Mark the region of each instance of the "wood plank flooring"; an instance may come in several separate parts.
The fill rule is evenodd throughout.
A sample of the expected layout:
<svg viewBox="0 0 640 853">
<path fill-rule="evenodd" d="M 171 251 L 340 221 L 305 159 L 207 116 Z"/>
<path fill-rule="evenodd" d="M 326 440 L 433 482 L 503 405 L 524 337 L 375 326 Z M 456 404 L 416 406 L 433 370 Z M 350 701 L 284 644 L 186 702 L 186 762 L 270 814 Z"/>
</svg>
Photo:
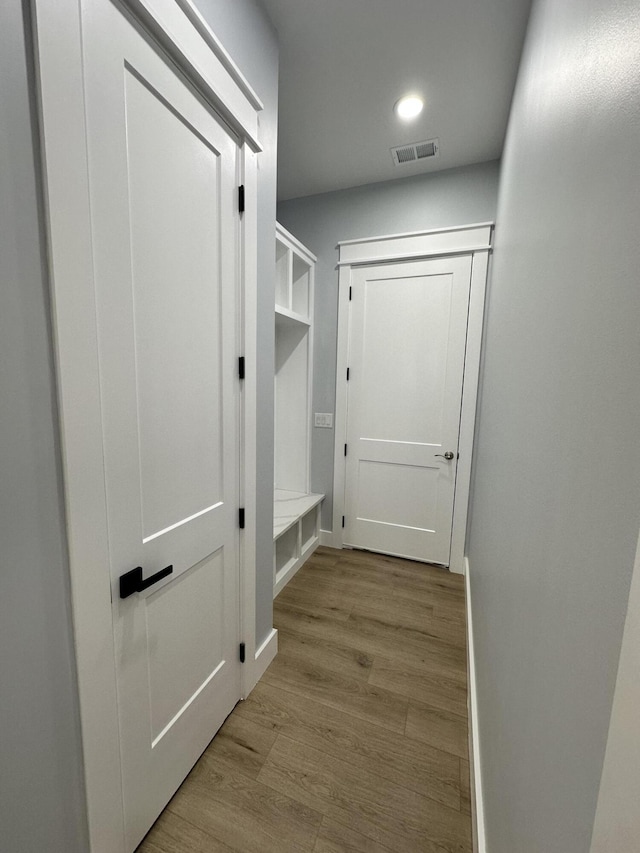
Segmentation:
<svg viewBox="0 0 640 853">
<path fill-rule="evenodd" d="M 432 566 L 363 552 L 320 548 L 274 601 L 274 622 L 279 632 L 279 654 L 247 700 L 236 707 L 139 848 L 138 853 L 433 853 L 472 853 L 467 742 L 465 610 L 463 578 Z"/>
</svg>

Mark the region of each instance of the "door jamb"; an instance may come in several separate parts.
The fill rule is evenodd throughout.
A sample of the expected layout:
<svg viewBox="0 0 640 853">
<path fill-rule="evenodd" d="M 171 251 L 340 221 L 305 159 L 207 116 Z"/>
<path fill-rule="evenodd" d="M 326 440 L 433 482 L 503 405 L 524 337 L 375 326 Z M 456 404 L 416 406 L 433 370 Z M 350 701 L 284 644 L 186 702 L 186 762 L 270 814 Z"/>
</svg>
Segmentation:
<svg viewBox="0 0 640 853">
<path fill-rule="evenodd" d="M 97 343 L 81 35 L 81 4 L 76 0 L 32 0 L 37 87 L 54 337 L 54 353 L 60 418 L 66 524 L 69 553 L 70 588 L 90 851 L 94 853 L 123 853 L 125 848 L 114 644 L 110 586 Z M 248 656 L 242 671 L 241 696 L 246 696 L 256 682 L 255 645 L 256 408 L 257 240 L 257 155 L 259 151 L 257 113 L 262 104 L 189 0 L 124 0 L 123 8 L 133 13 L 145 31 L 158 41 L 240 138 L 239 171 L 246 189 L 246 208 L 240 219 L 239 270 L 243 312 L 242 333 L 247 370 L 242 397 L 240 495 L 245 507 L 245 524 L 239 551 L 240 627 Z"/>
<path fill-rule="evenodd" d="M 472 262 L 471 282 L 461 409 L 458 464 L 455 489 L 451 548 L 449 569 L 453 572 L 464 574 L 464 558 L 474 436 L 487 275 L 494 224 L 490 222 L 472 225 L 344 241 L 338 243 L 339 257 L 338 322 L 333 500 L 332 548 L 344 548 L 342 521 L 345 510 L 346 463 L 343 450 L 347 440 L 348 389 L 346 378 L 349 350 L 349 325 L 350 317 L 349 293 L 353 267 L 416 259 L 442 257 L 450 255 L 470 255 Z"/>
</svg>

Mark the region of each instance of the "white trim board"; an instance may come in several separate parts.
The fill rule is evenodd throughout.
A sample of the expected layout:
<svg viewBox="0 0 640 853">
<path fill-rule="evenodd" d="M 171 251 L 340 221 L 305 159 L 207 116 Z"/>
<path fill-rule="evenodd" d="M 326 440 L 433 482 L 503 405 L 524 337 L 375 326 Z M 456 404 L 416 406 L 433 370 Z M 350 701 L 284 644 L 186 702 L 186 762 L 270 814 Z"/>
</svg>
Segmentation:
<svg viewBox="0 0 640 853">
<path fill-rule="evenodd" d="M 240 575 L 239 579 L 240 613 L 240 641 L 244 642 L 247 655 L 255 653 L 256 584 L 257 470 L 257 290 L 258 155 L 246 141 L 240 153 L 241 171 L 239 180 L 245 187 L 245 211 L 241 218 L 239 287 L 242 315 L 239 319 L 241 348 L 247 367 L 242 389 L 241 426 L 240 505 L 245 508 L 245 527 L 240 539 Z M 247 697 L 259 678 L 246 666 L 242 672 L 242 696 Z"/>
<path fill-rule="evenodd" d="M 377 235 L 372 237 L 360 238 L 356 238 L 338 242 L 337 248 L 344 246 L 356 245 L 389 240 L 394 240 L 399 237 L 416 237 L 429 236 L 441 234 L 448 234 L 460 231 L 468 232 L 471 229 L 493 228 L 495 222 L 491 221 L 474 223 L 458 226 L 451 226 L 435 229 L 429 229 L 410 232 L 404 232 L 400 234 Z"/>
<path fill-rule="evenodd" d="M 262 110 L 262 104 L 200 15 L 187 0 L 123 0 L 121 4 L 139 20 L 144 30 L 153 36 L 235 132 L 257 152 L 262 150 L 259 140 L 257 111 Z M 35 0 L 37 7 L 43 0 Z"/>
<path fill-rule="evenodd" d="M 317 263 L 317 257 L 292 234 L 278 222 L 276 222 L 276 238 L 280 238 L 284 243 L 288 242 L 295 248 L 296 252 L 306 259 L 309 264 L 313 264 Z"/>
<path fill-rule="evenodd" d="M 273 628 L 266 638 L 256 651 L 254 656 L 253 683 L 252 688 L 258 682 L 276 656 L 278 648 L 277 630 Z"/>
<path fill-rule="evenodd" d="M 427 257 L 447 256 L 450 257 L 470 254 L 477 252 L 487 250 L 485 245 L 468 244 L 457 248 L 455 250 L 443 248 L 440 252 L 422 251 L 417 251 L 411 254 L 404 252 L 393 254 L 389 254 L 382 259 L 376 255 L 359 257 L 357 261 L 342 260 L 337 263 L 335 268 L 339 268 L 346 265 L 355 267 L 376 264 L 392 263 L 397 261 L 410 260 L 418 260 Z"/>
<path fill-rule="evenodd" d="M 470 253 L 476 250 L 487 250 L 491 247 L 492 223 L 464 226 L 453 228 L 389 235 L 339 243 L 339 265 L 371 263 L 408 258 L 425 257 L 446 254 Z"/>
<path fill-rule="evenodd" d="M 465 361 L 459 435 L 459 456 L 455 491 L 450 559 L 450 570 L 456 572 L 464 571 L 464 559 L 467 521 L 471 482 L 471 472 L 474 441 L 483 326 L 489 257 L 489 252 L 485 251 L 473 253 Z"/>
<path fill-rule="evenodd" d="M 471 225 L 339 242 L 338 334 L 336 370 L 336 406 L 335 411 L 333 505 L 332 531 L 322 543 L 337 548 L 343 548 L 342 518 L 344 514 L 345 470 L 344 446 L 347 441 L 347 384 L 345 380 L 348 363 L 349 311 L 349 292 L 352 268 L 362 264 L 382 264 L 393 260 L 469 254 L 472 258 L 471 282 L 458 450 L 459 454 L 453 514 L 453 523 L 449 569 L 456 573 L 464 573 L 464 555 L 476 413 L 482 336 L 489 257 L 492 243 L 493 223 Z"/>
<path fill-rule="evenodd" d="M 50 277 L 70 572 L 70 584 L 83 751 L 83 768 L 91 853 L 124 853 L 124 827 L 110 578 L 105 497 L 92 242 L 87 157 L 82 50 L 82 4 L 75 0 L 33 0 L 33 15 Z M 173 59 L 241 138 L 239 176 L 246 186 L 246 207 L 240 223 L 240 282 L 243 318 L 239 320 L 248 368 L 243 392 L 240 487 L 245 507 L 245 529 L 241 537 L 240 578 L 241 635 L 250 661 L 255 657 L 256 374 L 257 172 L 257 118 L 255 104 L 217 57 L 200 32 L 173 0 L 130 0 L 125 5 L 170 53 Z M 260 666 L 246 667 L 243 673 L 242 693 L 248 695 Z M 271 653 L 261 648 L 260 665 Z M 77 413 L 77 400 L 82 400 L 82 418 Z"/>
<path fill-rule="evenodd" d="M 256 110 L 261 110 L 265 107 L 262 102 L 222 44 L 215 35 L 202 15 L 191 0 L 176 0 L 177 4 L 183 11 L 202 36 L 213 52 L 223 65 L 227 71 Z"/>
<path fill-rule="evenodd" d="M 469 749 L 471 780 L 473 847 L 474 853 L 487 853 L 484 818 L 484 813 L 479 730 L 477 689 L 471 591 L 471 576 L 468 558 L 465 557 L 466 628 L 467 632 L 467 654 L 469 679 L 468 683 Z"/>
</svg>

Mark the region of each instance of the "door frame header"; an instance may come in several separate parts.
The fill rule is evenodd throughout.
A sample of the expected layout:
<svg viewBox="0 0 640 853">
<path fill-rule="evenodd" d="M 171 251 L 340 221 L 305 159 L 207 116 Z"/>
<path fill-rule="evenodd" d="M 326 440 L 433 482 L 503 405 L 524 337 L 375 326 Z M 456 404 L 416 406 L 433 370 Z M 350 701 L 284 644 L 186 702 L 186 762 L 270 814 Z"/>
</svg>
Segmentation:
<svg viewBox="0 0 640 853">
<path fill-rule="evenodd" d="M 338 267 L 344 266 L 420 258 L 446 254 L 471 254 L 475 252 L 490 250 L 494 223 L 488 222 L 473 225 L 373 237 L 338 242 L 339 258 Z"/>
<path fill-rule="evenodd" d="M 336 376 L 336 395 L 332 532 L 322 540 L 336 548 L 343 548 L 342 520 L 345 502 L 346 464 L 344 449 L 347 439 L 348 385 L 346 379 L 348 363 L 350 310 L 349 291 L 352 281 L 352 271 L 355 267 L 464 254 L 472 256 L 471 283 L 460 424 L 459 456 L 455 492 L 451 549 L 449 569 L 457 573 L 464 573 L 464 555 L 471 476 L 471 459 L 473 447 L 486 287 L 494 224 L 489 222 L 478 224 L 342 241 L 337 246 L 339 253 L 338 328 Z"/>
<path fill-rule="evenodd" d="M 152 35 L 229 125 L 256 153 L 262 150 L 259 140 L 257 112 L 263 110 L 263 104 L 199 12 L 190 0 L 121 0 L 122 6 L 135 16 L 148 34 Z"/>
</svg>

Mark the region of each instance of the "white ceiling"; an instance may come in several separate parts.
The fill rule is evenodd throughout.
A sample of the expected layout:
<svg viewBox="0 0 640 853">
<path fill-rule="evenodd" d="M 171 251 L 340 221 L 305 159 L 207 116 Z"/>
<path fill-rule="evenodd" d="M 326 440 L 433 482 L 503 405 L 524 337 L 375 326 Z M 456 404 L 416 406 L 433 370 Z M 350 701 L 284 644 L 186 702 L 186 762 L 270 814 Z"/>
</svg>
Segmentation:
<svg viewBox="0 0 640 853">
<path fill-rule="evenodd" d="M 262 0 L 280 37 L 280 61 L 278 193 L 280 200 L 490 160 L 501 155 L 507 119 L 531 0 Z M 436 137 L 440 140 L 440 157 L 414 164 L 394 166 L 389 147 Z M 420 117 L 410 124 L 401 124 L 392 112 L 395 101 L 408 90 L 421 91 L 427 103 Z"/>
</svg>

